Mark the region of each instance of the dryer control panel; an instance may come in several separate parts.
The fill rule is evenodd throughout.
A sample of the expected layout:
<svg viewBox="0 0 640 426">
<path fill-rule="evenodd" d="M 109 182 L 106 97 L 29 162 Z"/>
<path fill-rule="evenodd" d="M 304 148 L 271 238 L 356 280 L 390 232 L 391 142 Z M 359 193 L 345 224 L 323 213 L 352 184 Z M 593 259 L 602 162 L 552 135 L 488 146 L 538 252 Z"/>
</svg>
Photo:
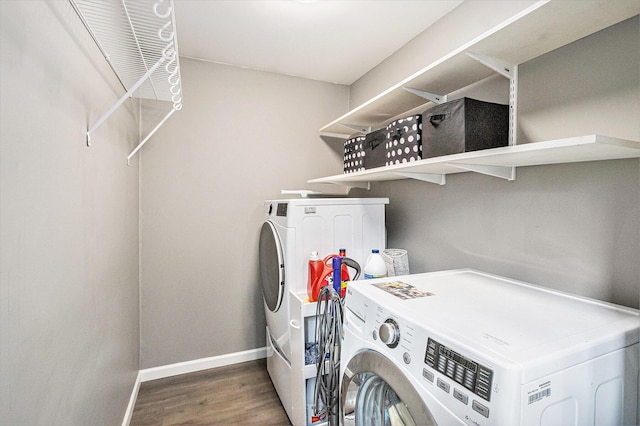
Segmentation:
<svg viewBox="0 0 640 426">
<path fill-rule="evenodd" d="M 427 347 L 425 357 L 425 363 L 431 367 L 462 385 L 470 391 L 488 401 L 490 401 L 491 393 L 491 387 L 493 376 L 492 370 L 460 354 L 432 339 L 428 338 Z"/>
</svg>

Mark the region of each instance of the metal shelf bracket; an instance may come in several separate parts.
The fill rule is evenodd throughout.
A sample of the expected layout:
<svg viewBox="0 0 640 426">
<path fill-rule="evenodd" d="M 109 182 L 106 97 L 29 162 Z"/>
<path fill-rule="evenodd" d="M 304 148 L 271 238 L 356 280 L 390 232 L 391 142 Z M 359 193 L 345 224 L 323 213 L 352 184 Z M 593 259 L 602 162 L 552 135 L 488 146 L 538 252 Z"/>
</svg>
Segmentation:
<svg viewBox="0 0 640 426">
<path fill-rule="evenodd" d="M 87 146 L 91 145 L 92 134 L 127 100 L 132 97 L 172 102 L 172 109 L 160 122 L 138 145 L 127 158 L 128 165 L 131 158 L 175 111 L 182 109 L 182 92 L 174 13 L 173 0 L 156 0 L 152 2 L 145 0 L 128 0 L 97 2 L 92 0 L 68 0 L 126 92 L 87 132 Z"/>
<path fill-rule="evenodd" d="M 370 126 L 363 126 L 350 124 L 344 123 L 340 123 L 341 125 L 357 132 L 365 133 L 370 133 L 372 129 L 371 128 Z"/>
<path fill-rule="evenodd" d="M 446 176 L 443 174 L 416 173 L 408 172 L 393 172 L 394 174 L 408 178 L 413 179 L 419 180 L 440 185 L 446 185 Z"/>
<path fill-rule="evenodd" d="M 370 182 L 357 182 L 354 181 L 346 183 L 342 183 L 346 185 L 350 188 L 356 188 L 361 189 L 370 190 Z"/>
<path fill-rule="evenodd" d="M 165 60 L 164 56 L 163 56 L 118 100 L 91 128 L 87 132 L 87 146 L 91 146 L 91 136 L 113 113 L 128 99 L 132 97 L 134 92 L 150 77 Z"/>
<path fill-rule="evenodd" d="M 440 104 L 446 102 L 448 98 L 447 95 L 443 95 L 437 94 L 432 93 L 421 90 L 408 87 L 403 87 L 404 90 L 411 93 L 435 103 Z"/>
<path fill-rule="evenodd" d="M 461 169 L 466 171 L 470 171 L 491 176 L 501 178 L 510 181 L 514 181 L 516 177 L 516 168 L 511 166 L 482 165 L 478 164 L 452 163 L 445 163 L 449 166 Z"/>
<path fill-rule="evenodd" d="M 514 65 L 499 59 L 487 56 L 476 54 L 471 52 L 467 52 L 467 55 L 505 77 L 511 79 L 514 77 L 513 72 Z"/>
<path fill-rule="evenodd" d="M 171 116 L 174 112 L 179 109 L 174 106 L 164 118 L 158 123 L 140 143 L 132 151 L 127 157 L 127 165 L 130 165 L 130 161 L 131 159 L 153 135 Z"/>
</svg>

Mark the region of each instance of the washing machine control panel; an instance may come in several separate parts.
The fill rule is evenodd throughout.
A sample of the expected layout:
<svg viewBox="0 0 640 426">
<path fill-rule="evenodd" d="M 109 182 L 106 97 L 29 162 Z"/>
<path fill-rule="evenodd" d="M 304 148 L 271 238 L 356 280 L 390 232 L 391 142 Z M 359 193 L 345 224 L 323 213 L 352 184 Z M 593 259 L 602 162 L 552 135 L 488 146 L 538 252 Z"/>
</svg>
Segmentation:
<svg viewBox="0 0 640 426">
<path fill-rule="evenodd" d="M 432 339 L 428 338 L 427 348 L 425 355 L 425 363 L 487 401 L 490 401 L 493 376 L 493 371 L 486 367 L 460 354 Z"/>
<path fill-rule="evenodd" d="M 380 325 L 378 332 L 381 341 L 391 348 L 395 348 L 398 344 L 400 340 L 400 336 L 399 327 L 396 321 L 390 318 Z"/>
</svg>

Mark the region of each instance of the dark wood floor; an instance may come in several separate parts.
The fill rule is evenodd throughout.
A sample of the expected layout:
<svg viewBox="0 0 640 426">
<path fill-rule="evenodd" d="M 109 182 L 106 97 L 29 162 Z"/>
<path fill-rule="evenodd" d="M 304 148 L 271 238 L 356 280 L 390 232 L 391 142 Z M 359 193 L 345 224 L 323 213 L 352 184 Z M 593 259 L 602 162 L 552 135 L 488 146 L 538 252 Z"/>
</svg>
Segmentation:
<svg viewBox="0 0 640 426">
<path fill-rule="evenodd" d="M 280 402 L 266 369 L 266 361 L 262 359 L 183 375 L 145 382 L 141 383 L 130 426 L 147 425 L 229 425 L 233 424 L 290 425 L 289 420 Z"/>
</svg>

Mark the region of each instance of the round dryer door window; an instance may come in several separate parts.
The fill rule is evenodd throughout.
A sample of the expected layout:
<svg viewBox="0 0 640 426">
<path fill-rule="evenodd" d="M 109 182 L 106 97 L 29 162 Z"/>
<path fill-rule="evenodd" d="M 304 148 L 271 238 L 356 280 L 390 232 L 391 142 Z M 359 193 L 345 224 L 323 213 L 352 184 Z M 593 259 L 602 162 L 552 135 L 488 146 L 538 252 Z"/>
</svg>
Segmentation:
<svg viewBox="0 0 640 426">
<path fill-rule="evenodd" d="M 349 361 L 342 381 L 341 396 L 343 425 L 437 425 L 431 413 L 403 372 L 384 356 L 374 351 L 365 351 L 359 353 Z"/>
<path fill-rule="evenodd" d="M 285 278 L 284 267 L 284 260 L 280 241 L 275 227 L 270 221 L 266 221 L 262 226 L 260 234 L 259 247 L 259 256 L 260 278 L 264 299 L 267 306 L 270 310 L 274 312 L 278 310 L 281 304 L 284 291 L 284 282 Z"/>
</svg>

